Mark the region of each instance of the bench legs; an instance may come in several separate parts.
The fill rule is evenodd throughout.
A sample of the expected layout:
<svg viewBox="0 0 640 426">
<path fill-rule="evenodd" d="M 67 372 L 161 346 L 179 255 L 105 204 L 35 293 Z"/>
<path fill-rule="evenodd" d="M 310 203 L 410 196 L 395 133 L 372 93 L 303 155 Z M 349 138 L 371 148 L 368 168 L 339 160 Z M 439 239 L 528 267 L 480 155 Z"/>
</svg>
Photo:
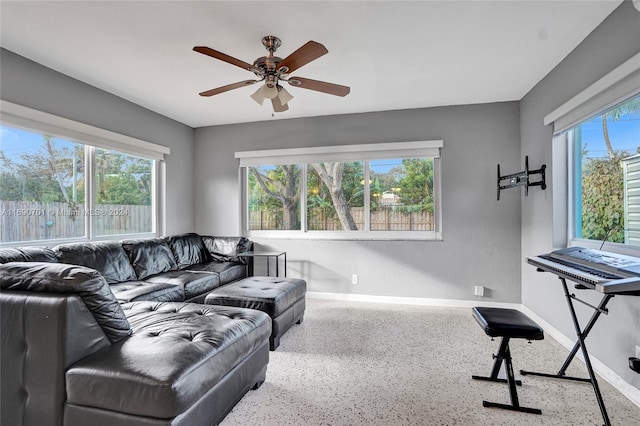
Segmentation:
<svg viewBox="0 0 640 426">
<path fill-rule="evenodd" d="M 541 410 L 539 409 L 520 406 L 518 398 L 516 385 L 521 385 L 521 381 L 515 379 L 509 345 L 510 337 L 502 337 L 498 354 L 494 356 L 495 360 L 490 377 L 473 375 L 471 379 L 505 383 L 504 382 L 508 383 L 511 401 L 511 405 L 485 401 L 483 401 L 483 407 L 492 407 L 537 414 L 541 414 Z M 498 374 L 504 360 L 507 376 L 507 380 L 498 378 Z"/>
</svg>

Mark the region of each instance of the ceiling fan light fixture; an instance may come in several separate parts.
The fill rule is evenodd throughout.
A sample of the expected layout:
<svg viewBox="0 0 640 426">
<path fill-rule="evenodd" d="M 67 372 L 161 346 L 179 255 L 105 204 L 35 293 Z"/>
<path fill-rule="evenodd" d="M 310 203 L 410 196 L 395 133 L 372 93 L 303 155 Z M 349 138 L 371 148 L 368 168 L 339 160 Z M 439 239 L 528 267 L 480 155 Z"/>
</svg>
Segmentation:
<svg viewBox="0 0 640 426">
<path fill-rule="evenodd" d="M 277 112 L 283 112 L 288 110 L 289 109 L 287 104 L 286 103 L 282 104 L 279 98 L 280 97 L 276 97 L 271 100 L 272 102 L 273 109 L 274 113 Z"/>
<path fill-rule="evenodd" d="M 260 105 L 263 105 L 264 99 L 265 101 L 265 95 L 264 97 L 263 90 L 264 86 L 262 86 L 251 95 L 251 98 Z"/>
<path fill-rule="evenodd" d="M 278 94 L 278 90 L 275 84 L 266 83 L 262 88 L 262 92 L 265 98 L 270 99 L 271 99 L 275 98 Z"/>
<path fill-rule="evenodd" d="M 277 86 L 278 90 L 278 94 L 277 96 L 280 101 L 281 105 L 286 105 L 288 102 L 294 98 L 292 95 L 281 86 Z"/>
</svg>

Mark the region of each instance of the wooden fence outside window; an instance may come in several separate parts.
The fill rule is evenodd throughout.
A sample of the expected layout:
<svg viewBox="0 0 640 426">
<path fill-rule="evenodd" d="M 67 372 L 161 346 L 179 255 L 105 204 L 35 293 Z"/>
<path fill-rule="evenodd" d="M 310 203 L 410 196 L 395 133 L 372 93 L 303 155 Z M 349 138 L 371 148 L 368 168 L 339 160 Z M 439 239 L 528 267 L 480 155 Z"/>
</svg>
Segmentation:
<svg viewBox="0 0 640 426">
<path fill-rule="evenodd" d="M 424 211 L 408 213 L 390 207 L 377 209 L 371 212 L 370 223 L 371 231 L 433 231 L 433 213 Z M 282 221 L 280 215 L 266 210 L 250 211 L 249 218 L 249 230 L 282 230 Z M 341 225 L 336 217 L 328 210 L 315 209 L 309 214 L 308 223 L 309 230 L 329 231 L 342 230 Z M 349 210 L 359 230 L 364 230 L 364 208 L 356 207 Z"/>
<path fill-rule="evenodd" d="M 124 205 L 104 204 L 98 205 L 95 209 L 88 211 L 82 206 L 71 207 L 66 203 L 53 202 L 49 203 L 0 200 L 0 242 L 32 241 L 82 237 L 86 235 L 85 226 L 89 217 L 93 217 L 95 221 L 95 235 L 109 235 L 152 232 L 153 211 L 150 205 Z"/>
</svg>

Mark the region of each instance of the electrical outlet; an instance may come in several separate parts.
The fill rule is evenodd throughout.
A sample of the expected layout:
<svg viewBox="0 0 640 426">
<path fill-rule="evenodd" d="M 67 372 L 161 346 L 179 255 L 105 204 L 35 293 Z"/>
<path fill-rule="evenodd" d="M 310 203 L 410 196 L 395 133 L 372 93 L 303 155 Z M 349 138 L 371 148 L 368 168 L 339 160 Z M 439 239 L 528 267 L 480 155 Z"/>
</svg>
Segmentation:
<svg viewBox="0 0 640 426">
<path fill-rule="evenodd" d="M 477 296 L 482 297 L 484 294 L 484 286 L 475 286 L 475 288 L 474 292 L 475 296 Z"/>
<path fill-rule="evenodd" d="M 635 356 L 636 358 L 640 358 L 640 345 L 636 345 L 635 348 Z"/>
<path fill-rule="evenodd" d="M 358 274 L 352 274 L 352 284 L 358 284 L 359 281 Z"/>
</svg>

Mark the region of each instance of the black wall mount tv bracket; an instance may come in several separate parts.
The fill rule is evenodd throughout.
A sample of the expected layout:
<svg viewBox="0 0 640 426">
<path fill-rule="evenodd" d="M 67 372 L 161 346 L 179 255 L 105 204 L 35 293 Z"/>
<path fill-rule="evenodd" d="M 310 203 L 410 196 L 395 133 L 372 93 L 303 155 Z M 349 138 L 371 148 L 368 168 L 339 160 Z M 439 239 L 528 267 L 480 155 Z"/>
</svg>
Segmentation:
<svg viewBox="0 0 640 426">
<path fill-rule="evenodd" d="M 527 155 L 525 158 L 525 170 L 521 172 L 501 176 L 500 171 L 500 164 L 497 165 L 497 200 L 500 200 L 500 194 L 501 190 L 522 186 L 525 186 L 525 196 L 528 196 L 528 188 L 534 186 L 540 186 L 542 190 L 546 190 L 546 165 L 543 164 L 538 170 L 529 170 L 528 157 Z M 530 176 L 532 175 L 540 175 L 540 180 L 531 183 Z"/>
</svg>

